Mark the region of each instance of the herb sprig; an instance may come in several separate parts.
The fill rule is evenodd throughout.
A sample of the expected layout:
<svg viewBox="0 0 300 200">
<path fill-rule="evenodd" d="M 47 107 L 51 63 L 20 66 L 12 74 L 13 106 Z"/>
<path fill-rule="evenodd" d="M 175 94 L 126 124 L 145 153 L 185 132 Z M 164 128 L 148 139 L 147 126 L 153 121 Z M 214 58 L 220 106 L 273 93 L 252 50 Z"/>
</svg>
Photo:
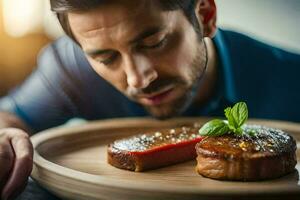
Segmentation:
<svg viewBox="0 0 300 200">
<path fill-rule="evenodd" d="M 238 135 L 242 135 L 243 134 L 243 130 L 242 128 L 243 124 L 247 121 L 248 117 L 248 110 L 247 106 L 245 102 L 240 102 L 235 104 L 232 108 L 228 107 L 224 110 L 225 116 L 228 120 L 214 119 L 212 120 L 203 125 L 199 131 L 199 134 L 203 136 L 220 136 L 229 133 Z"/>
</svg>

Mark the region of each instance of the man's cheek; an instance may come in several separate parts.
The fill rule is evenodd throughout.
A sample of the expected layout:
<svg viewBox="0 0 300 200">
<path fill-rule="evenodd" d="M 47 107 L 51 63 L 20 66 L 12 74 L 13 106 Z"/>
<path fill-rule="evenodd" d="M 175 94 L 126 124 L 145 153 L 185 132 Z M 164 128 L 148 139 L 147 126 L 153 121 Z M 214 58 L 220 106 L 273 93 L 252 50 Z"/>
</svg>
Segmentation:
<svg viewBox="0 0 300 200">
<path fill-rule="evenodd" d="M 182 46 L 181 44 L 178 48 L 171 50 L 173 51 L 168 52 L 168 56 L 166 57 L 165 58 L 165 62 L 168 63 L 173 66 L 176 70 L 181 70 L 185 68 L 186 66 L 192 59 L 193 52 L 188 48 L 184 48 L 183 44 Z"/>
<path fill-rule="evenodd" d="M 125 77 L 124 73 L 120 72 L 117 70 L 111 71 L 113 70 L 105 69 L 104 67 L 100 66 L 100 64 L 90 59 L 90 61 L 89 61 L 93 69 L 98 75 L 109 83 L 121 92 L 124 92 L 126 90 L 127 86 L 126 75 Z"/>
<path fill-rule="evenodd" d="M 99 76 L 103 77 L 103 73 L 100 67 L 100 64 L 93 59 L 87 56 L 87 59 L 93 69 Z"/>
</svg>

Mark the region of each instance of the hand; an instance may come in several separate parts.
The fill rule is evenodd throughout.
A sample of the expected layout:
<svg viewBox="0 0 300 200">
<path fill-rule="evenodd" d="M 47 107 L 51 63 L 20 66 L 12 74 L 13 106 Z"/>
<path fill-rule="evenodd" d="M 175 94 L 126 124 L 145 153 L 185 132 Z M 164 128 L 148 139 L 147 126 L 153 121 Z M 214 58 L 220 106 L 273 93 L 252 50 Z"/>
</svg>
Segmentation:
<svg viewBox="0 0 300 200">
<path fill-rule="evenodd" d="M 33 149 L 32 144 L 27 133 L 26 133 L 20 129 L 10 128 L 0 129 L 0 188 L 1 196 L 0 196 L 2 200 L 12 199 L 14 198 L 23 191 L 27 183 L 28 178 L 31 173 L 33 164 Z"/>
</svg>

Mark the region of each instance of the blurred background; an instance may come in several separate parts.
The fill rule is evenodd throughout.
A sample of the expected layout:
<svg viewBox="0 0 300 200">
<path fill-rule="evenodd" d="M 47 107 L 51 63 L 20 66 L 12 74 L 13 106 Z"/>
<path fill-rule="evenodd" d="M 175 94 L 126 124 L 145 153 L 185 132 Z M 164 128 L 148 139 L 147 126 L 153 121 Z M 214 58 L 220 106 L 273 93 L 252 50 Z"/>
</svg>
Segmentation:
<svg viewBox="0 0 300 200">
<path fill-rule="evenodd" d="M 9 90 L 22 82 L 34 69 L 36 65 L 36 59 L 40 50 L 47 44 L 63 34 L 53 13 L 50 12 L 49 0 L 0 0 L 0 96 L 5 95 Z M 273 45 L 295 53 L 300 53 L 300 0 L 216 0 L 218 11 L 218 25 L 223 28 L 241 32 Z"/>
</svg>

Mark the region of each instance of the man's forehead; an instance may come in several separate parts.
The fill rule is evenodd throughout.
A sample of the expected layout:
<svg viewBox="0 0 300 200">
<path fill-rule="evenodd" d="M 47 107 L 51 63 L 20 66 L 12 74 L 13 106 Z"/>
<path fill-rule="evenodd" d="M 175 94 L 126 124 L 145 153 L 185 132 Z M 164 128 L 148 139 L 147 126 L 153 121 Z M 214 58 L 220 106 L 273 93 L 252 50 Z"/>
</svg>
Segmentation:
<svg viewBox="0 0 300 200">
<path fill-rule="evenodd" d="M 151 0 L 131 0 L 129 1 L 113 1 L 110 3 L 106 3 L 94 9 L 88 11 L 82 12 L 72 12 L 68 14 L 70 26 L 74 32 L 81 33 L 91 33 L 94 31 L 100 31 L 103 29 L 107 29 L 112 28 L 118 25 L 127 21 L 141 23 L 145 22 L 150 19 L 155 17 L 159 12 L 159 6 Z"/>
</svg>

